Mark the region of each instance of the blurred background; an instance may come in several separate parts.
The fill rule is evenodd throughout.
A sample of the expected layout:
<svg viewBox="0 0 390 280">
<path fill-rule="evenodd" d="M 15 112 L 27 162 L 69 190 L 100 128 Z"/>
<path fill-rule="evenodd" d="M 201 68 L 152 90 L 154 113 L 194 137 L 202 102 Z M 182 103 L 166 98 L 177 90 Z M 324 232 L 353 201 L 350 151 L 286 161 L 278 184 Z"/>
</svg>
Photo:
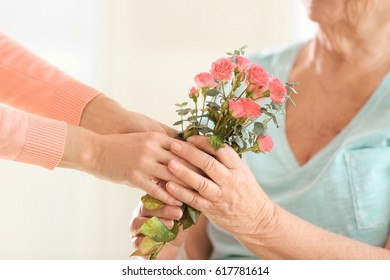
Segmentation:
<svg viewBox="0 0 390 280">
<path fill-rule="evenodd" d="M 0 0 L 0 31 L 12 37 L 37 54 L 81 81 L 101 91 L 120 102 L 127 109 L 137 111 L 170 125 L 177 120 L 174 103 L 186 101 L 188 89 L 194 84 L 193 78 L 197 73 L 210 70 L 211 62 L 244 45 L 248 45 L 248 53 L 304 40 L 311 36 L 315 27 L 306 17 L 301 0 L 168 0 L 164 1 L 154 0 Z M 132 250 L 128 226 L 132 212 L 143 193 L 136 189 L 99 180 L 89 175 L 69 170 L 57 169 L 51 172 L 38 167 L 0 160 L 0 259 L 129 259 Z"/>
</svg>

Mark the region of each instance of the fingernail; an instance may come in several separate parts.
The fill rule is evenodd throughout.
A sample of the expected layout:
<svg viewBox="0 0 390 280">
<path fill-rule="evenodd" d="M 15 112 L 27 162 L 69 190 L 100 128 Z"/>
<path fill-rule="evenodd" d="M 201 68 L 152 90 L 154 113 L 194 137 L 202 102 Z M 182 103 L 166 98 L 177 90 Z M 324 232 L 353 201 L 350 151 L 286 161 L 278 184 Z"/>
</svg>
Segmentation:
<svg viewBox="0 0 390 280">
<path fill-rule="evenodd" d="M 168 182 L 166 185 L 166 188 L 174 191 L 176 188 L 176 186 L 172 183 Z"/>
<path fill-rule="evenodd" d="M 175 191 L 176 190 L 176 186 L 173 183 L 169 182 L 166 184 L 166 188 L 172 191 Z M 181 201 L 177 200 L 176 199 L 175 203 L 177 206 L 181 206 L 184 204 Z"/>
<path fill-rule="evenodd" d="M 192 136 L 188 138 L 185 140 L 188 142 L 193 142 L 195 140 L 194 136 Z"/>
<path fill-rule="evenodd" d="M 182 147 L 180 146 L 182 145 L 176 142 L 175 142 L 171 145 L 171 149 L 174 151 L 180 151 Z"/>
<path fill-rule="evenodd" d="M 172 169 L 177 170 L 179 168 L 179 164 L 174 160 L 170 161 L 169 165 Z"/>
<path fill-rule="evenodd" d="M 178 206 L 182 206 L 183 204 L 183 203 L 177 200 L 176 199 L 175 204 Z"/>
<path fill-rule="evenodd" d="M 176 210 L 175 210 L 173 214 L 178 217 L 181 218 L 183 214 L 182 210 L 179 208 Z"/>
</svg>

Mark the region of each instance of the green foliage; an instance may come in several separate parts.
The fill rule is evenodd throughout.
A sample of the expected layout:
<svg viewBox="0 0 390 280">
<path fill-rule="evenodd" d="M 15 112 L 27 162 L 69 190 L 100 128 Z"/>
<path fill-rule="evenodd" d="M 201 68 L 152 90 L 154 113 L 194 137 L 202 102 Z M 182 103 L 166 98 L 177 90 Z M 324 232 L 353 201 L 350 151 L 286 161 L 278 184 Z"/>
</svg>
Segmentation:
<svg viewBox="0 0 390 280">
<path fill-rule="evenodd" d="M 146 208 L 152 210 L 159 209 L 163 207 L 164 207 L 165 203 L 164 203 L 157 199 L 153 197 L 148 194 L 145 194 L 141 199 L 142 202 Z"/>
</svg>

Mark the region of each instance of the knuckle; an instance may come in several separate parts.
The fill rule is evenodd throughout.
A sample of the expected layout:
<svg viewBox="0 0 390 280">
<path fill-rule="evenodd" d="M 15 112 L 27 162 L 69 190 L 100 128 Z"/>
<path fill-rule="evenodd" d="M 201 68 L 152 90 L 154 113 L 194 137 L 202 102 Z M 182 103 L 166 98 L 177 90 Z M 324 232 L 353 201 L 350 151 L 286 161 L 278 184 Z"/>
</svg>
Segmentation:
<svg viewBox="0 0 390 280">
<path fill-rule="evenodd" d="M 200 179 L 198 182 L 196 190 L 200 193 L 204 193 L 206 190 L 208 186 L 208 182 L 205 180 L 207 179 L 201 178 Z"/>
<path fill-rule="evenodd" d="M 141 155 L 150 154 L 151 150 L 154 149 L 154 145 L 150 141 L 146 141 L 144 142 L 140 145 L 139 150 L 141 154 Z M 142 156 L 141 158 L 143 158 Z"/>
<path fill-rule="evenodd" d="M 155 197 L 160 194 L 161 194 L 161 189 L 160 189 L 156 187 L 153 187 L 155 188 L 151 188 L 149 191 L 149 194 L 154 197 Z"/>
<path fill-rule="evenodd" d="M 149 132 L 149 134 L 148 132 L 149 136 L 148 138 L 152 141 L 150 142 L 158 141 L 161 137 L 162 134 L 157 132 Z"/>
<path fill-rule="evenodd" d="M 197 206 L 199 202 L 199 200 L 197 196 L 195 195 L 193 195 L 189 202 L 189 205 L 194 206 L 192 207 L 197 208 Z"/>
<path fill-rule="evenodd" d="M 225 176 L 221 176 L 221 186 L 225 186 L 230 184 L 229 183 L 232 181 L 233 177 L 233 174 L 229 171 L 227 172 L 225 172 L 227 173 L 223 175 Z"/>
<path fill-rule="evenodd" d="M 208 155 L 204 161 L 203 165 L 203 169 L 204 171 L 208 171 L 212 169 L 214 167 L 216 160 L 212 157 Z"/>
</svg>

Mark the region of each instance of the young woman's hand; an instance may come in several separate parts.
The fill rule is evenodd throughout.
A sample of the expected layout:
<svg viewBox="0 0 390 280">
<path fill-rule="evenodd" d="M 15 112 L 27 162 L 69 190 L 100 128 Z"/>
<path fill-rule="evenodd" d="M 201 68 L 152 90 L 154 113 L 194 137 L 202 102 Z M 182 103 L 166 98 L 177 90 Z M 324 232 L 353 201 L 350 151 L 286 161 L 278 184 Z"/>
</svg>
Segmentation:
<svg viewBox="0 0 390 280">
<path fill-rule="evenodd" d="M 182 204 L 168 194 L 168 192 L 157 184 L 160 180 L 165 181 L 174 181 L 178 183 L 186 185 L 186 183 L 176 177 L 168 170 L 167 165 L 169 161 L 173 160 L 178 161 L 195 170 L 181 158 L 175 155 L 169 150 L 171 145 L 175 142 L 181 142 L 181 141 L 157 132 L 101 135 L 80 127 L 69 125 L 66 140 L 64 153 L 59 166 L 80 170 L 91 174 L 97 177 L 117 183 L 124 184 L 134 187 L 140 188 L 154 197 L 170 205 L 178 205 Z"/>
<path fill-rule="evenodd" d="M 118 102 L 102 94 L 100 94 L 91 100 L 84 109 L 82 114 L 79 126 L 90 130 L 100 134 L 122 134 L 138 132 L 158 132 L 177 139 L 178 132 L 168 126 L 139 113 L 129 111 L 122 107 Z"/>
</svg>

